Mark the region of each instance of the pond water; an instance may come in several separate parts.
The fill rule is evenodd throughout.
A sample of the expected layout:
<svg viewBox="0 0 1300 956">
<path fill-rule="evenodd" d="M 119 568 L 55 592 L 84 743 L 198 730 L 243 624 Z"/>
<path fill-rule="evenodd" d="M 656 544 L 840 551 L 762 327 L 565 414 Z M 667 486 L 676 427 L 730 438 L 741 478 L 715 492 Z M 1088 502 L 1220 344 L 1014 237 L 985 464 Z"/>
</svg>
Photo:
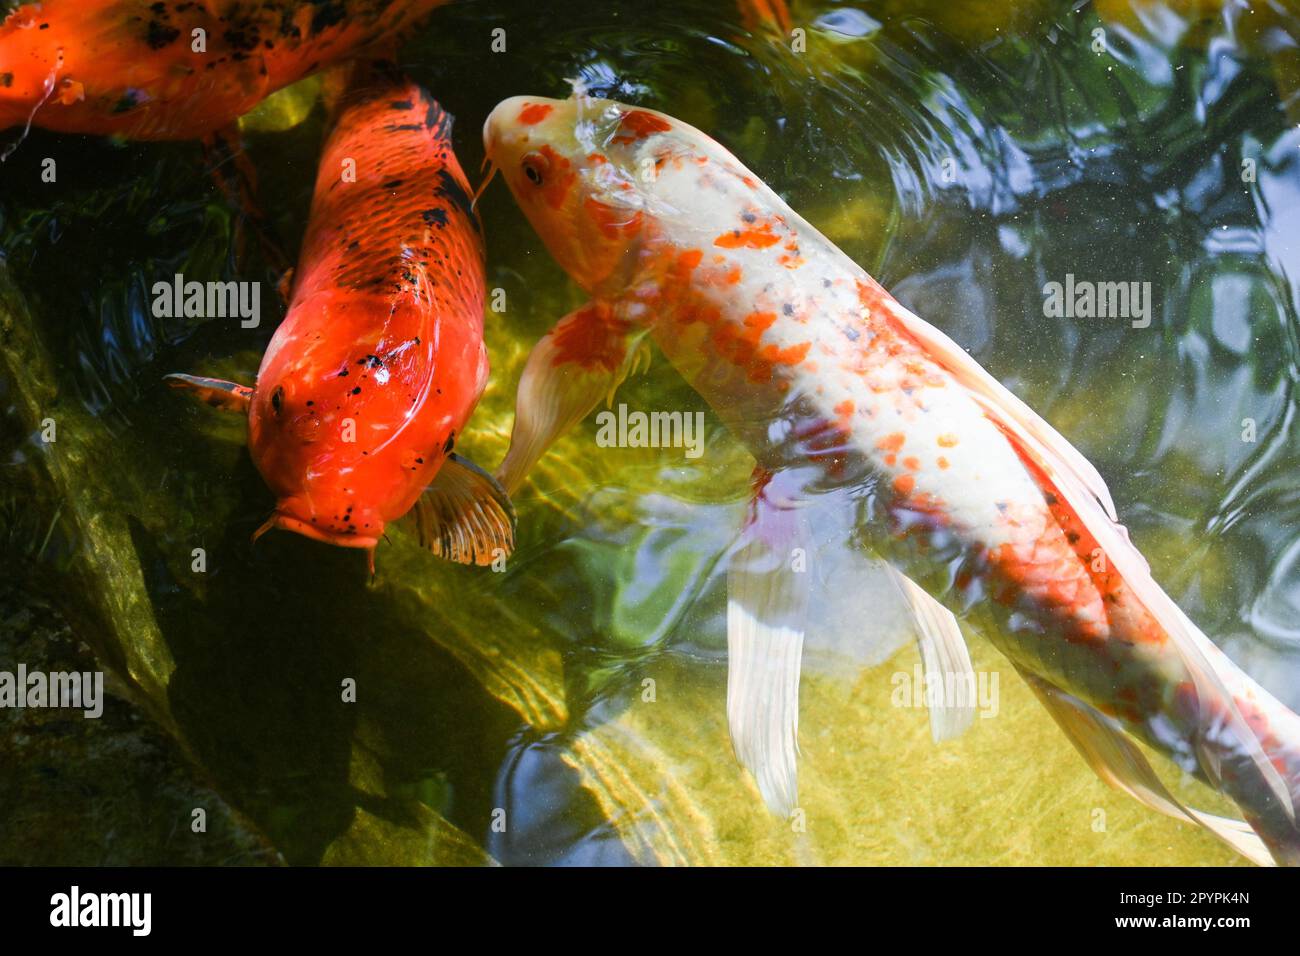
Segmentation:
<svg viewBox="0 0 1300 956">
<path fill-rule="evenodd" d="M 8 300 L 28 303 L 4 338 L 0 560 L 61 608 L 106 663 L 132 676 L 140 698 L 217 790 L 291 863 L 354 862 L 937 864 L 1242 863 L 1205 833 L 1161 818 L 1110 790 L 1093 775 L 1007 663 L 982 638 L 971 638 L 973 664 L 997 692 L 962 738 L 935 746 L 924 707 L 899 697 L 918 660 L 903 613 L 879 578 L 845 555 L 835 601 L 819 610 L 803 676 L 799 826 L 772 816 L 733 757 L 726 727 L 725 551 L 743 513 L 753 460 L 661 356 L 619 390 L 628 408 L 704 413 L 706 450 L 599 447 L 591 418 L 555 445 L 516 497 L 520 543 L 504 574 L 438 563 L 400 526 L 378 550 L 373 583 L 361 554 L 278 532 L 249 543 L 273 502 L 243 447 L 243 422 L 178 398 L 161 377 L 179 371 L 251 382 L 282 308 L 271 292 L 277 277 L 217 187 L 199 144 L 128 143 L 34 132 L 0 171 L 0 230 Z M 666 111 L 713 135 L 915 312 L 944 330 L 1068 437 L 1106 476 L 1123 520 L 1169 594 L 1242 666 L 1290 707 L 1300 707 L 1300 446 L 1296 439 L 1300 249 L 1300 17 L 1279 3 L 1128 3 L 793 2 L 803 41 L 745 29 L 732 5 L 699 0 L 629 5 L 481 0 L 442 7 L 401 51 L 400 64 L 457 118 L 456 147 L 465 170 L 479 169 L 482 120 L 500 99 L 522 93 L 562 97 L 577 77 L 594 93 Z M 493 377 L 458 451 L 491 470 L 508 445 L 516 384 L 531 344 L 584 297 L 551 260 L 499 183 L 482 198 L 490 289 L 504 289 L 505 309 L 486 318 Z M 292 257 L 302 237 L 323 129 L 318 81 L 277 94 L 243 122 L 261 206 Z M 155 319 L 148 290 L 179 271 L 192 280 L 262 280 L 268 320 L 251 330 L 232 320 Z M 1047 315 L 1044 287 L 1073 280 L 1150 282 L 1150 321 Z M 1168 785 L 1203 806 L 1225 805 L 1164 762 Z M 39 441 L 46 413 L 59 421 L 59 442 Z M 58 182 L 40 183 L 43 158 L 57 159 Z M 506 52 L 491 52 L 493 29 L 505 29 Z"/>
</svg>

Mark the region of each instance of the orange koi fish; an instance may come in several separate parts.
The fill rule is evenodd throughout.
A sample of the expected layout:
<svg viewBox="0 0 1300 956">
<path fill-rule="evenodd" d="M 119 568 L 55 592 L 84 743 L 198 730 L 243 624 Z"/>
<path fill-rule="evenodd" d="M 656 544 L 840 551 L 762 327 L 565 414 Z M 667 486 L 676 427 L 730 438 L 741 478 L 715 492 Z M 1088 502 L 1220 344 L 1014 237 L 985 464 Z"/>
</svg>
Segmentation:
<svg viewBox="0 0 1300 956">
<path fill-rule="evenodd" d="M 1102 477 L 1075 448 L 941 332 L 914 315 L 714 140 L 664 113 L 577 95 L 565 101 L 522 96 L 500 103 L 484 125 L 487 154 L 552 254 L 592 300 L 562 319 L 534 348 L 520 382 L 512 444 L 497 476 L 512 490 L 555 437 L 582 418 L 625 377 L 645 336 L 653 340 L 758 459 L 748 518 L 731 553 L 728 579 L 729 717 L 736 752 L 772 808 L 786 814 L 796 806 L 795 767 L 800 656 L 805 630 L 815 626 L 817 576 L 790 570 L 796 547 L 816 560 L 809 529 L 824 508 L 851 516 L 860 542 L 884 559 L 915 620 L 927 673 L 952 692 L 930 712 L 935 739 L 961 731 L 973 716 L 974 677 L 955 611 L 1004 652 L 1100 777 L 1158 811 L 1203 826 L 1255 862 L 1300 864 L 1295 808 L 1300 795 L 1300 719 L 1231 662 L 1168 598 L 1120 524 Z M 1225 819 L 1185 806 L 1163 785 L 1132 738 L 1153 746 L 1236 802 L 1246 821 Z"/>
<path fill-rule="evenodd" d="M 145 139 L 196 139 L 224 128 L 276 90 L 404 31 L 446 0 L 266 0 L 252 4 L 243 0 L 43 0 L 18 6 L 0 26 L 0 129 L 33 125 L 55 131 Z"/>
<path fill-rule="evenodd" d="M 255 388 L 183 375 L 167 376 L 171 385 L 193 391 L 210 404 L 248 414 L 250 455 L 278 500 L 275 511 L 253 538 L 274 527 L 340 546 L 368 549 L 373 572 L 373 551 L 387 524 L 412 511 L 421 542 L 436 554 L 461 563 L 487 564 L 513 548 L 513 508 L 493 478 L 452 451 L 486 385 L 489 368 L 483 337 L 484 247 L 464 176 L 452 150 L 451 117 L 419 87 L 381 65 L 342 68 L 351 73 L 322 154 L 309 221 L 287 315 L 275 333 L 260 365 Z"/>
<path fill-rule="evenodd" d="M 18 6 L 0 26 L 0 129 L 35 126 L 56 131 L 144 139 L 196 139 L 224 128 L 280 88 L 404 33 L 445 0 L 68 0 L 43 0 Z M 791 22 L 783 0 L 737 0 L 745 26 L 787 33 Z"/>
</svg>

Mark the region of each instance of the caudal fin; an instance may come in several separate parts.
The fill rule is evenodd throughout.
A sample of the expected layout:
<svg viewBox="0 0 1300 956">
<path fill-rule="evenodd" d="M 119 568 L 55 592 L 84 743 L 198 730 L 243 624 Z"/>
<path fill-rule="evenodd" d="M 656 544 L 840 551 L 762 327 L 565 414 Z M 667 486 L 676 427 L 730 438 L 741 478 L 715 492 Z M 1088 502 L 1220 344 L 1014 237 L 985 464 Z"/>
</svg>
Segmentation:
<svg viewBox="0 0 1300 956">
<path fill-rule="evenodd" d="M 1005 435 L 1044 490 L 1062 499 L 1100 548 L 1109 565 L 1123 579 L 1127 598 L 1139 603 L 1167 635 L 1167 648 L 1177 659 L 1190 686 L 1190 736 L 1201 771 L 1208 780 L 1233 798 L 1279 862 L 1300 863 L 1300 834 L 1296 830 L 1296 806 L 1300 799 L 1294 765 L 1286 758 L 1300 742 L 1300 727 L 1286 727 L 1290 749 L 1280 754 L 1283 744 L 1260 716 L 1243 693 L 1245 677 L 1182 612 L 1153 578 L 1149 566 L 1118 522 L 1108 489 L 1097 470 L 1059 433 L 996 380 L 947 336 L 884 295 L 884 300 L 896 324 L 951 373 Z M 1265 711 L 1269 716 L 1293 715 L 1269 696 Z"/>
</svg>

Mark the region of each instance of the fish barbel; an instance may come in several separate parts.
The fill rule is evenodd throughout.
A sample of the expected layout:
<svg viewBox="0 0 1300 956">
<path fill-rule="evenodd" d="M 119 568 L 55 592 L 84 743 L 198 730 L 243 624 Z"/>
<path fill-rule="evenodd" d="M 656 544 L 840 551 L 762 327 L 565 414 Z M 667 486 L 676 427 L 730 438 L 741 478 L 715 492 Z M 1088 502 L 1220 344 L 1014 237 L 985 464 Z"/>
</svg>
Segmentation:
<svg viewBox="0 0 1300 956">
<path fill-rule="evenodd" d="M 789 555 L 806 546 L 819 509 L 850 509 L 861 545 L 883 558 L 913 613 L 925 667 L 939 679 L 974 676 L 955 614 L 980 630 L 1009 659 L 1100 777 L 1157 810 L 1205 827 L 1255 862 L 1300 863 L 1295 807 L 1300 795 L 1300 719 L 1231 662 L 1167 597 L 1119 522 L 1103 479 L 1082 454 L 940 331 L 914 315 L 712 138 L 669 115 L 578 94 L 565 100 L 518 96 L 498 104 L 484 126 L 487 155 L 556 260 L 591 297 L 538 342 L 520 380 L 512 444 L 497 476 L 512 490 L 560 433 L 581 419 L 627 375 L 647 338 L 655 343 L 758 460 L 748 517 L 730 556 L 728 579 L 729 719 L 736 752 L 774 811 L 794 809 L 799 663 L 804 632 L 816 622 L 815 576 L 791 572 Z M 1131 737 L 1153 746 L 1236 802 L 1246 822 L 1186 808 L 1165 788 Z M 971 703 L 958 692 L 930 712 L 936 738 L 957 733 L 970 722 Z"/>
</svg>

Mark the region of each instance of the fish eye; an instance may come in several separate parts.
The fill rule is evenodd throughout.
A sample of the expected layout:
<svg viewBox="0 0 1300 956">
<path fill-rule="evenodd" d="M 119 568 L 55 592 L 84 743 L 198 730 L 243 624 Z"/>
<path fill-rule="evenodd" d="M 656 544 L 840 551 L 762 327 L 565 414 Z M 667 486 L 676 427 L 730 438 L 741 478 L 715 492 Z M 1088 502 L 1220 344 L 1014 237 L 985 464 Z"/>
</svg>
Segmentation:
<svg viewBox="0 0 1300 956">
<path fill-rule="evenodd" d="M 548 165 L 546 158 L 538 153 L 529 153 L 523 158 L 522 163 L 525 175 L 532 184 L 540 187 L 544 183 L 546 169 Z"/>
<path fill-rule="evenodd" d="M 274 411 L 278 416 L 281 411 L 283 400 L 283 395 L 284 391 L 283 386 L 277 386 L 272 392 L 270 400 Z"/>
</svg>

